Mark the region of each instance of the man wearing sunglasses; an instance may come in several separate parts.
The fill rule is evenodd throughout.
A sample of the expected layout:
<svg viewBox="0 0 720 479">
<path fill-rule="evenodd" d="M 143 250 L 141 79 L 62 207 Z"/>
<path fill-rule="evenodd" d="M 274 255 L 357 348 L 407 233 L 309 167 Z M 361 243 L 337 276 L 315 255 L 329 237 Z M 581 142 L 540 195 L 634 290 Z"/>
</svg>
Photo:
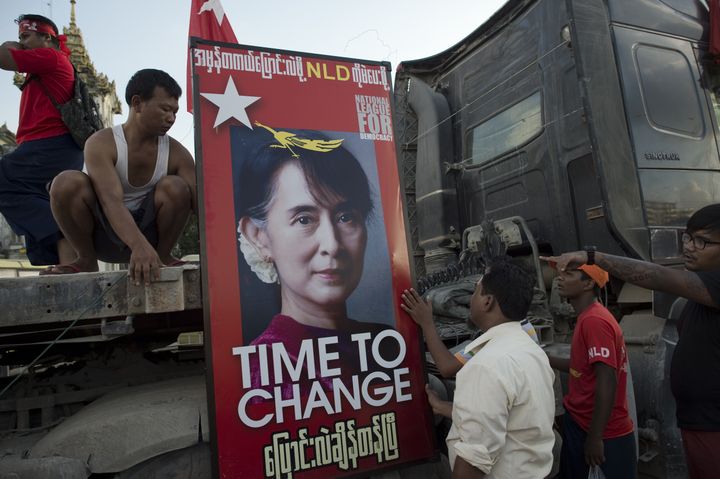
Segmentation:
<svg viewBox="0 0 720 479">
<path fill-rule="evenodd" d="M 681 430 L 690 479 L 715 478 L 720 467 L 720 397 L 720 203 L 704 207 L 694 213 L 687 222 L 686 232 L 682 235 L 684 270 L 672 268 L 648 262 L 598 252 L 591 250 L 566 253 L 556 257 L 542 258 L 556 263 L 559 271 L 572 270 L 584 264 L 596 264 L 619 279 L 645 288 L 677 295 L 688 300 L 678 322 L 679 339 L 673 356 L 670 375 L 672 391 L 676 401 L 677 422 Z"/>
</svg>

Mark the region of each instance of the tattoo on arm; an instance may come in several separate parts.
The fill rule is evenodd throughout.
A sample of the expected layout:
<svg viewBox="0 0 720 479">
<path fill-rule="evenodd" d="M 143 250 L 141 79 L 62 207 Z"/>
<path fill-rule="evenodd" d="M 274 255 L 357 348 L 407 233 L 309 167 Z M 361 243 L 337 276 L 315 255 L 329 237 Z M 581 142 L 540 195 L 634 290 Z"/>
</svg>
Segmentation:
<svg viewBox="0 0 720 479">
<path fill-rule="evenodd" d="M 663 267 L 652 263 L 621 257 L 603 254 L 597 261 L 598 265 L 609 272 L 612 275 L 622 280 L 651 289 L 658 287 L 657 281 L 661 274 Z"/>
<path fill-rule="evenodd" d="M 700 277 L 694 272 L 679 270 L 648 262 L 601 253 L 596 259 L 596 263 L 612 275 L 622 280 L 648 289 L 661 291 L 683 297 L 701 304 L 713 307 L 717 307 Z"/>
</svg>

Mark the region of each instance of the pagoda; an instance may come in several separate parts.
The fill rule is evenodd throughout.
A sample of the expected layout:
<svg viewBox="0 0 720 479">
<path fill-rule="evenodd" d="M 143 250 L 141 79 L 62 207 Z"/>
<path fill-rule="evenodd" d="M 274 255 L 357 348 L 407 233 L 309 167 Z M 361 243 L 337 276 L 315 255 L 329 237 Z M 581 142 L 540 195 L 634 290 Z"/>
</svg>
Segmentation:
<svg viewBox="0 0 720 479">
<path fill-rule="evenodd" d="M 117 95 L 115 81 L 109 81 L 105 74 L 98 74 L 86 50 L 81 31 L 77 26 L 75 10 L 76 0 L 70 0 L 71 6 L 70 22 L 69 26 L 63 28 L 63 32 L 67 37 L 67 45 L 71 53 L 71 60 L 83 81 L 86 83 L 98 106 L 104 127 L 113 126 L 113 115 L 122 113 L 121 104 Z"/>
</svg>

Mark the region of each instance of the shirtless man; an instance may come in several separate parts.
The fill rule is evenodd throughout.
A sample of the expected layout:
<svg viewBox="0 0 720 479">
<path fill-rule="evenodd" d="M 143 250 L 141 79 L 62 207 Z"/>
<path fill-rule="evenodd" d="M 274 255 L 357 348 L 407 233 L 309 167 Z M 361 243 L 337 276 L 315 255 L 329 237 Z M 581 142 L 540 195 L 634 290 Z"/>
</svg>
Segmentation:
<svg viewBox="0 0 720 479">
<path fill-rule="evenodd" d="M 179 262 L 169 254 L 186 222 L 191 210 L 196 211 L 197 199 L 194 161 L 190 153 L 177 141 L 165 135 L 175 121 L 181 89 L 175 80 L 162 70 L 146 69 L 136 72 L 128 83 L 125 96 L 130 112 L 126 123 L 99 131 L 89 138 L 85 147 L 85 172 L 64 171 L 54 179 L 50 192 L 52 212 L 63 234 L 77 252 L 75 262 L 49 267 L 44 274 L 64 274 L 85 271 L 98 271 L 97 260 L 118 263 L 129 263 L 128 276 L 137 284 L 149 282 L 159 277 L 159 268 Z"/>
</svg>

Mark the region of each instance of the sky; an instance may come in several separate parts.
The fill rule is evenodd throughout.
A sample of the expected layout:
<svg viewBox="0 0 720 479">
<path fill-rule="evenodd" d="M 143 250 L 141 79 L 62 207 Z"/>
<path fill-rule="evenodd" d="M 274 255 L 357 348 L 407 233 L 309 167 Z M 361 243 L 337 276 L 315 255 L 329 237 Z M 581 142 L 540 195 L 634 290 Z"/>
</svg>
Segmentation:
<svg viewBox="0 0 720 479">
<path fill-rule="evenodd" d="M 451 0 L 444 2 L 425 0 L 368 0 L 361 2 L 322 0 L 267 0 L 251 2 L 236 0 L 223 0 L 222 4 L 240 44 L 361 59 L 391 62 L 393 71 L 401 61 L 427 57 L 446 50 L 472 32 L 504 4 L 506 0 Z M 122 99 L 127 81 L 134 72 L 143 68 L 158 68 L 166 71 L 176 79 L 185 92 L 187 45 L 190 0 L 76 0 L 76 23 L 82 32 L 88 52 L 98 72 L 105 74 L 116 83 L 117 93 L 123 104 L 123 114 L 115 116 L 115 123 L 123 123 L 127 117 L 127 106 Z M 13 20 L 23 13 L 37 13 L 51 18 L 61 30 L 70 23 L 70 0 L 0 0 L 0 41 L 17 40 L 17 27 Z M 5 122 L 11 131 L 16 131 L 17 127 L 20 92 L 12 83 L 13 72 L 0 70 L 0 125 Z M 192 116 L 184 108 L 185 102 L 181 100 L 176 122 L 169 134 L 181 142 L 194 154 Z"/>
</svg>

